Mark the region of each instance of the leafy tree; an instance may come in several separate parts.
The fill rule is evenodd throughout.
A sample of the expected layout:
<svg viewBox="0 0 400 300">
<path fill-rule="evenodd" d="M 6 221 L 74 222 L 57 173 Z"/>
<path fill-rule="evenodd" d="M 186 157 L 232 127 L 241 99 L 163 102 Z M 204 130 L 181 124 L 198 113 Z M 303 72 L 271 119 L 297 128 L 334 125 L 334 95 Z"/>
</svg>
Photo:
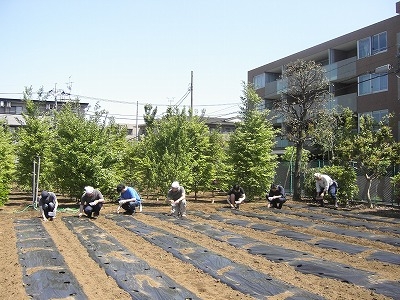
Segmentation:
<svg viewBox="0 0 400 300">
<path fill-rule="evenodd" d="M 332 160 L 334 164 L 344 166 L 353 165 L 353 159 L 351 150 L 354 146 L 354 138 L 358 135 L 357 126 L 357 116 L 347 107 L 338 117 L 337 127 L 335 133 L 336 144 L 334 149 L 335 155 Z"/>
<path fill-rule="evenodd" d="M 31 100 L 32 88 L 26 88 L 24 92 L 24 101 L 26 101 L 26 112 L 22 113 L 25 124 L 19 128 L 16 138 L 17 138 L 17 145 L 16 149 L 17 157 L 17 181 L 20 187 L 24 189 L 30 189 L 32 185 L 33 164 L 35 160 L 38 162 L 40 157 L 39 187 L 50 189 L 53 187 L 52 174 L 53 165 L 51 157 L 52 156 L 51 149 L 53 142 L 54 144 L 53 125 L 53 118 L 44 112 L 40 111 L 38 106 Z M 20 124 L 23 124 L 22 119 Z"/>
<path fill-rule="evenodd" d="M 152 129 L 156 120 L 157 108 L 156 106 L 153 110 L 153 108 L 151 104 L 146 104 L 144 107 L 145 113 L 143 117 L 144 117 L 144 121 L 146 125 L 146 130 L 144 131 L 150 130 Z"/>
<path fill-rule="evenodd" d="M 313 126 L 312 139 L 315 146 L 320 147 L 322 156 L 328 155 L 328 160 L 335 159 L 335 154 L 334 150 L 336 146 L 337 139 L 338 117 L 335 111 L 330 111 L 322 110 L 316 115 L 316 119 L 314 120 L 314 124 L 318 124 L 318 126 Z"/>
<path fill-rule="evenodd" d="M 351 154 L 354 160 L 365 175 L 368 183 L 367 192 L 367 201 L 371 208 L 375 205 L 371 202 L 370 191 L 372 180 L 380 177 L 386 174 L 388 169 L 392 163 L 394 158 L 394 146 L 395 142 L 392 133 L 391 127 L 383 120 L 378 123 L 370 116 L 361 116 L 359 122 L 359 134 L 354 138 Z"/>
<path fill-rule="evenodd" d="M 285 125 L 283 129 L 283 134 L 287 137 L 289 141 L 293 142 L 296 149 L 294 175 L 294 189 L 293 198 L 297 200 L 301 199 L 301 160 L 303 150 L 306 140 L 314 136 L 315 129 L 314 127 L 318 125 L 315 121 L 324 104 L 328 101 L 329 94 L 328 90 L 329 82 L 325 75 L 325 70 L 319 65 L 312 61 L 297 60 L 297 61 L 290 63 L 286 66 L 282 75 L 282 80 L 286 83 L 286 87 L 281 93 L 281 100 L 275 103 L 277 111 L 282 113 L 284 119 Z"/>
<path fill-rule="evenodd" d="M 242 122 L 238 123 L 235 131 L 230 137 L 228 155 L 228 159 L 232 167 L 232 172 L 231 177 L 232 181 L 240 184 L 244 188 L 249 201 L 265 192 L 266 188 L 272 183 L 277 165 L 277 156 L 272 154 L 272 149 L 275 143 L 276 132 L 273 128 L 272 123 L 266 120 L 269 111 L 259 111 L 255 108 L 262 100 L 257 94 L 252 86 L 243 83 L 243 95 L 241 98 L 242 103 L 241 110 Z"/>
<path fill-rule="evenodd" d="M 77 198 L 81 195 L 85 185 L 90 185 L 99 188 L 103 194 L 110 197 L 115 195 L 115 186 L 122 180 L 124 167 L 123 160 L 127 148 L 126 133 L 127 129 L 114 123 L 113 119 L 109 119 L 105 111 L 96 106 L 94 115 L 87 119 L 84 114 L 80 110 L 79 102 L 71 102 L 64 105 L 56 115 L 57 124 L 56 129 L 56 142 L 53 148 L 54 158 L 54 172 L 57 185 L 61 192 L 66 193 Z"/>
<path fill-rule="evenodd" d="M 158 193 L 164 194 L 169 188 L 172 181 L 177 180 L 189 191 L 195 191 L 195 197 L 197 192 L 209 188 L 216 173 L 215 156 L 214 158 L 211 151 L 212 145 L 215 151 L 218 144 L 211 144 L 208 128 L 199 116 L 193 116 L 190 111 L 188 114 L 185 109 L 180 110 L 177 108 L 170 107 L 165 115 L 162 119 L 154 121 L 153 126 L 147 129 L 146 135 L 142 138 L 138 147 L 139 151 L 139 158 L 136 166 L 141 169 L 135 173 L 145 177 L 144 185 L 154 190 Z"/>
<path fill-rule="evenodd" d="M 13 138 L 6 123 L 2 120 L 0 123 L 0 206 L 3 206 L 8 200 L 9 193 L 14 179 L 15 171 L 15 156 Z"/>
<path fill-rule="evenodd" d="M 392 177 L 391 178 L 391 182 L 394 186 L 394 196 L 396 201 L 399 206 L 400 202 L 400 172 L 397 173 L 397 174 Z M 399 167 L 400 161 L 400 144 L 398 141 L 393 147 L 394 153 L 393 151 L 394 157 L 394 161 Z"/>
<path fill-rule="evenodd" d="M 209 135 L 210 139 L 209 156 L 211 158 L 212 166 L 210 177 L 214 179 L 211 183 L 210 189 L 218 189 L 227 190 L 231 181 L 229 175 L 229 162 L 227 165 L 227 142 L 223 135 L 217 130 L 212 130 Z"/>
<path fill-rule="evenodd" d="M 361 116 L 358 121 L 359 128 L 357 133 L 357 120 L 351 111 L 347 110 L 342 114 L 339 130 L 338 145 L 336 152 L 337 154 L 337 160 L 341 161 L 342 165 L 351 165 L 356 164 L 359 169 L 364 175 L 367 180 L 366 198 L 371 209 L 374 205 L 371 200 L 370 194 L 370 190 L 373 180 L 385 175 L 389 167 L 396 160 L 396 149 L 398 145 L 394 140 L 391 128 L 388 123 L 390 120 L 390 116 L 386 119 L 376 122 L 371 116 L 367 115 Z"/>
<path fill-rule="evenodd" d="M 293 161 L 294 158 L 296 153 L 296 148 L 292 146 L 287 146 L 289 147 L 286 147 L 283 155 L 282 156 L 282 160 L 289 161 Z M 304 170 L 305 170 L 309 161 L 311 153 L 309 150 L 305 149 L 304 149 L 302 153 L 301 164 L 302 162 L 301 169 Z"/>
</svg>

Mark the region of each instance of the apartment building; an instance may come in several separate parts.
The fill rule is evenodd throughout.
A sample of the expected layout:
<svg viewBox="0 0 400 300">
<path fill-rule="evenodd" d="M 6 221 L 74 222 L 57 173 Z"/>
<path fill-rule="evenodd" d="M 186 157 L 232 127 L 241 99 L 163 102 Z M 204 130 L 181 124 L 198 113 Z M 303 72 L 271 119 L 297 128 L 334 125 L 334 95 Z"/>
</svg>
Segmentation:
<svg viewBox="0 0 400 300">
<path fill-rule="evenodd" d="M 0 120 L 4 120 L 12 131 L 16 130 L 19 127 L 24 125 L 24 119 L 22 115 L 23 112 L 26 112 L 26 103 L 23 99 L 5 98 L 0 98 Z M 41 111 L 48 111 L 58 108 L 56 107 L 61 107 L 69 100 L 58 100 L 57 103 L 54 100 L 50 101 L 46 101 L 32 100 L 38 104 Z M 81 110 L 84 112 L 88 106 L 88 103 L 80 103 Z"/>
<path fill-rule="evenodd" d="M 262 109 L 269 109 L 273 115 L 273 103 L 280 99 L 280 91 L 285 88 L 283 82 L 280 78 L 285 65 L 298 59 L 313 60 L 322 65 L 326 70 L 327 77 L 330 82 L 330 92 L 334 95 L 329 107 L 340 110 L 347 107 L 359 115 L 368 114 L 378 121 L 390 113 L 394 114 L 393 133 L 396 140 L 400 142 L 400 2 L 396 2 L 396 15 L 393 17 L 304 50 L 278 60 L 248 71 L 248 81 L 253 83 L 258 93 L 264 100 Z M 288 144 L 288 140 L 277 138 L 277 153 L 281 152 Z M 273 125 L 279 128 L 282 124 L 282 118 L 276 118 Z"/>
</svg>

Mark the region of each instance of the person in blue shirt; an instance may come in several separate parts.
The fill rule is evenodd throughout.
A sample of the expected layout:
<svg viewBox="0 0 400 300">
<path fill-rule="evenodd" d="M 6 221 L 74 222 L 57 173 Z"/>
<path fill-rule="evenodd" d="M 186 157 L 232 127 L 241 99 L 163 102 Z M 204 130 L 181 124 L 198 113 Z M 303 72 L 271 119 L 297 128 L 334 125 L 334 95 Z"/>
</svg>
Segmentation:
<svg viewBox="0 0 400 300">
<path fill-rule="evenodd" d="M 119 205 L 117 209 L 117 213 L 119 213 L 121 208 L 122 207 L 125 211 L 126 214 L 131 214 L 135 213 L 136 209 L 136 207 L 140 207 L 139 208 L 140 213 L 142 210 L 142 205 L 140 196 L 137 191 L 133 188 L 128 186 L 126 186 L 123 184 L 119 184 L 117 187 L 117 192 L 120 193 L 120 198 L 118 199 Z"/>
</svg>

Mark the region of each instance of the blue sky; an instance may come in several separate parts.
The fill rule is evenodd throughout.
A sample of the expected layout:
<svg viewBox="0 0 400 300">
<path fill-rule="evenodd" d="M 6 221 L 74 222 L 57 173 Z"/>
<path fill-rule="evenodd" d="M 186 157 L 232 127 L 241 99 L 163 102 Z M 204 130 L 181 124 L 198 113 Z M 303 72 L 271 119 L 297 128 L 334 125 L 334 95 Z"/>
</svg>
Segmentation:
<svg viewBox="0 0 400 300">
<path fill-rule="evenodd" d="M 97 102 L 121 123 L 136 123 L 136 105 L 139 103 L 139 123 L 142 123 L 143 105 L 148 102 L 157 107 L 161 114 L 169 104 L 176 104 L 182 100 L 181 106 L 190 107 L 190 96 L 184 97 L 189 87 L 193 70 L 193 101 L 195 112 L 200 113 L 203 108 L 209 116 L 229 117 L 238 110 L 242 88 L 241 82 L 247 80 L 247 72 L 252 69 L 396 15 L 395 4 L 398 0 L 338 0 L 334 1 L 308 0 L 300 1 L 242 0 L 69 0 L 0 0 L 0 98 L 20 98 L 25 86 L 32 86 L 35 92 L 43 85 L 45 92 L 55 87 L 69 93 L 68 82 L 72 83 L 71 94 L 81 96 L 81 102 L 88 102 L 93 107 Z"/>
</svg>

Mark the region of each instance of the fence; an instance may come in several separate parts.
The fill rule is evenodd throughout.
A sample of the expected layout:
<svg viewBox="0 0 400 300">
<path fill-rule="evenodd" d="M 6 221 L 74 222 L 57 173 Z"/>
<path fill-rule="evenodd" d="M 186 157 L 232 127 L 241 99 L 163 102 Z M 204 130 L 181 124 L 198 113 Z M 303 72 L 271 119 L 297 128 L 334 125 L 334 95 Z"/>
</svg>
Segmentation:
<svg viewBox="0 0 400 300">
<path fill-rule="evenodd" d="M 395 175 L 400 171 L 393 165 L 388 171 L 386 175 L 378 179 L 373 180 L 371 186 L 370 190 L 371 202 L 381 202 L 385 204 L 392 204 L 396 202 L 394 190 L 394 185 L 390 181 L 390 177 Z M 294 186 L 294 162 L 281 161 L 278 165 L 275 181 L 283 186 L 287 194 L 293 194 Z M 361 201 L 365 201 L 367 198 L 368 183 L 365 177 L 359 170 L 355 168 L 357 179 L 357 184 L 359 188 L 359 192 L 356 200 Z M 317 168 L 329 165 L 329 162 L 318 160 L 320 161 L 310 161 L 307 168 Z"/>
</svg>

